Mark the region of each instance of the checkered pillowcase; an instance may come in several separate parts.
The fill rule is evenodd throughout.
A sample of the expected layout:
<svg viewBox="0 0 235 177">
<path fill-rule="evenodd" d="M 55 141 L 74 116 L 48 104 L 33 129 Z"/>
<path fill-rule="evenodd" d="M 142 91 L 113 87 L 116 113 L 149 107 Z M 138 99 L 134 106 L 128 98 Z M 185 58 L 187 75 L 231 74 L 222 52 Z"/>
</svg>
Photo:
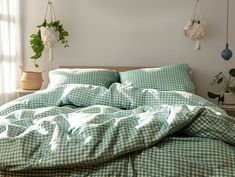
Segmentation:
<svg viewBox="0 0 235 177">
<path fill-rule="evenodd" d="M 55 69 L 57 70 L 50 71 L 49 74 L 50 82 L 49 87 L 53 87 L 64 84 L 87 84 L 91 85 L 102 86 L 108 88 L 112 84 L 116 82 L 119 82 L 119 75 L 116 71 L 103 69 Z"/>
<path fill-rule="evenodd" d="M 121 83 L 124 84 L 130 84 L 135 87 L 140 88 L 150 88 L 157 89 L 163 91 L 184 91 L 192 93 L 195 93 L 195 89 L 193 84 L 189 76 L 189 66 L 186 64 L 180 64 L 178 65 L 171 65 L 163 67 L 155 68 L 150 68 L 134 70 L 125 72 L 121 72 L 120 75 Z"/>
</svg>

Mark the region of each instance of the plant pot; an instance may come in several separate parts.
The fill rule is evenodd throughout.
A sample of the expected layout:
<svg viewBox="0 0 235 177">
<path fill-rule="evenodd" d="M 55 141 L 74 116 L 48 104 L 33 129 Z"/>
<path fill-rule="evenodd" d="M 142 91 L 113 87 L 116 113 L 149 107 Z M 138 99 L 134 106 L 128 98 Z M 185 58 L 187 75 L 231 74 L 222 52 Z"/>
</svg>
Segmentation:
<svg viewBox="0 0 235 177">
<path fill-rule="evenodd" d="M 39 90 L 41 88 L 43 81 L 42 76 L 42 72 L 37 72 L 27 71 L 23 71 L 22 70 L 23 74 L 20 80 L 20 85 L 22 89 L 29 90 Z"/>
<path fill-rule="evenodd" d="M 235 94 L 231 92 L 227 92 L 229 93 L 223 93 L 224 99 L 223 104 L 230 105 L 234 105 L 235 103 Z"/>
<path fill-rule="evenodd" d="M 51 61 L 53 60 L 53 53 L 52 49 L 59 40 L 59 32 L 54 29 L 53 27 L 48 27 L 48 26 L 46 27 L 41 27 L 40 30 L 42 40 L 45 47 L 49 49 L 49 56 L 48 60 Z"/>
</svg>

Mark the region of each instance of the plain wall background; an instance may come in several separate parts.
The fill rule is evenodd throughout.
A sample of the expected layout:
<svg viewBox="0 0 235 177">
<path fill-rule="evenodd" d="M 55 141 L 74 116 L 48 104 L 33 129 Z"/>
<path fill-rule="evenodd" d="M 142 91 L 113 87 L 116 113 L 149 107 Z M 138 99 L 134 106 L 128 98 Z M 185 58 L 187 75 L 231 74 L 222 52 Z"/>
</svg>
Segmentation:
<svg viewBox="0 0 235 177">
<path fill-rule="evenodd" d="M 29 42 L 31 34 L 37 32 L 36 26 L 43 22 L 47 0 L 22 0 L 23 14 L 23 47 L 24 65 L 26 69 L 39 71 L 45 69 L 50 70 L 62 65 L 89 66 L 159 66 L 178 63 L 188 63 L 193 70 L 193 78 L 198 94 L 206 98 L 207 92 L 211 88 L 210 84 L 214 75 L 221 71 L 227 73 L 230 68 L 235 67 L 235 57 L 226 62 L 220 57 L 221 51 L 225 48 L 226 0 L 201 0 L 202 10 L 202 14 L 207 23 L 207 31 L 206 36 L 202 42 L 202 48 L 199 52 L 194 50 L 194 42 L 186 38 L 183 34 L 183 29 L 191 14 L 194 0 L 179 0 L 175 1 L 171 0 L 53 0 L 56 11 L 57 18 L 61 20 L 66 30 L 70 33 L 69 40 L 70 47 L 65 49 L 60 43 L 54 49 L 54 55 L 55 61 L 51 62 L 47 61 L 48 54 L 47 50 L 39 61 L 40 69 L 35 69 L 30 58 L 33 54 Z M 230 9 L 230 47 L 235 53 L 235 33 L 231 31 L 235 31 L 235 2 L 231 0 Z M 46 85 L 48 79 L 46 72 L 44 76 Z"/>
</svg>

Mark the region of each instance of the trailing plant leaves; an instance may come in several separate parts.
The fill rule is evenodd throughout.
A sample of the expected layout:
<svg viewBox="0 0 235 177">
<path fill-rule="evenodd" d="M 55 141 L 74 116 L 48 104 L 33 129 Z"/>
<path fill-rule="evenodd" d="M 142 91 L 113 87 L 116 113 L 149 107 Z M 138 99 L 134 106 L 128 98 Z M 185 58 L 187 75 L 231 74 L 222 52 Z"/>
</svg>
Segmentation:
<svg viewBox="0 0 235 177">
<path fill-rule="evenodd" d="M 214 99 L 220 97 L 220 95 L 212 93 L 213 92 L 208 92 L 208 97 Z"/>
<path fill-rule="evenodd" d="M 235 68 L 232 68 L 229 72 L 229 74 L 233 77 L 235 77 Z"/>
<path fill-rule="evenodd" d="M 40 58 L 44 49 L 44 45 L 42 41 L 40 32 L 39 30 L 36 34 L 32 34 L 31 37 L 30 43 L 31 47 L 33 50 L 35 54 L 33 54 L 35 55 L 30 58 L 32 59 L 36 59 Z"/>
</svg>

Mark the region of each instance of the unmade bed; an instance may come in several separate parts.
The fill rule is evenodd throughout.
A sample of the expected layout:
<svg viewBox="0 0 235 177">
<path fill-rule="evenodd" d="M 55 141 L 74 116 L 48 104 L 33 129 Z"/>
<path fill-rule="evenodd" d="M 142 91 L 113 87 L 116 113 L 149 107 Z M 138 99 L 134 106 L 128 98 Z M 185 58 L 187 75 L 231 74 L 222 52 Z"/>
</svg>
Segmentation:
<svg viewBox="0 0 235 177">
<path fill-rule="evenodd" d="M 19 98 L 0 107 L 0 176 L 44 177 L 107 176 L 125 177 L 130 176 L 137 177 L 202 177 L 235 177 L 235 119 L 229 116 L 219 107 L 195 94 L 193 85 L 190 79 L 188 65 L 182 64 L 163 67 L 117 72 L 115 68 L 108 69 L 58 69 L 50 72 L 50 84 L 47 89 Z"/>
</svg>

